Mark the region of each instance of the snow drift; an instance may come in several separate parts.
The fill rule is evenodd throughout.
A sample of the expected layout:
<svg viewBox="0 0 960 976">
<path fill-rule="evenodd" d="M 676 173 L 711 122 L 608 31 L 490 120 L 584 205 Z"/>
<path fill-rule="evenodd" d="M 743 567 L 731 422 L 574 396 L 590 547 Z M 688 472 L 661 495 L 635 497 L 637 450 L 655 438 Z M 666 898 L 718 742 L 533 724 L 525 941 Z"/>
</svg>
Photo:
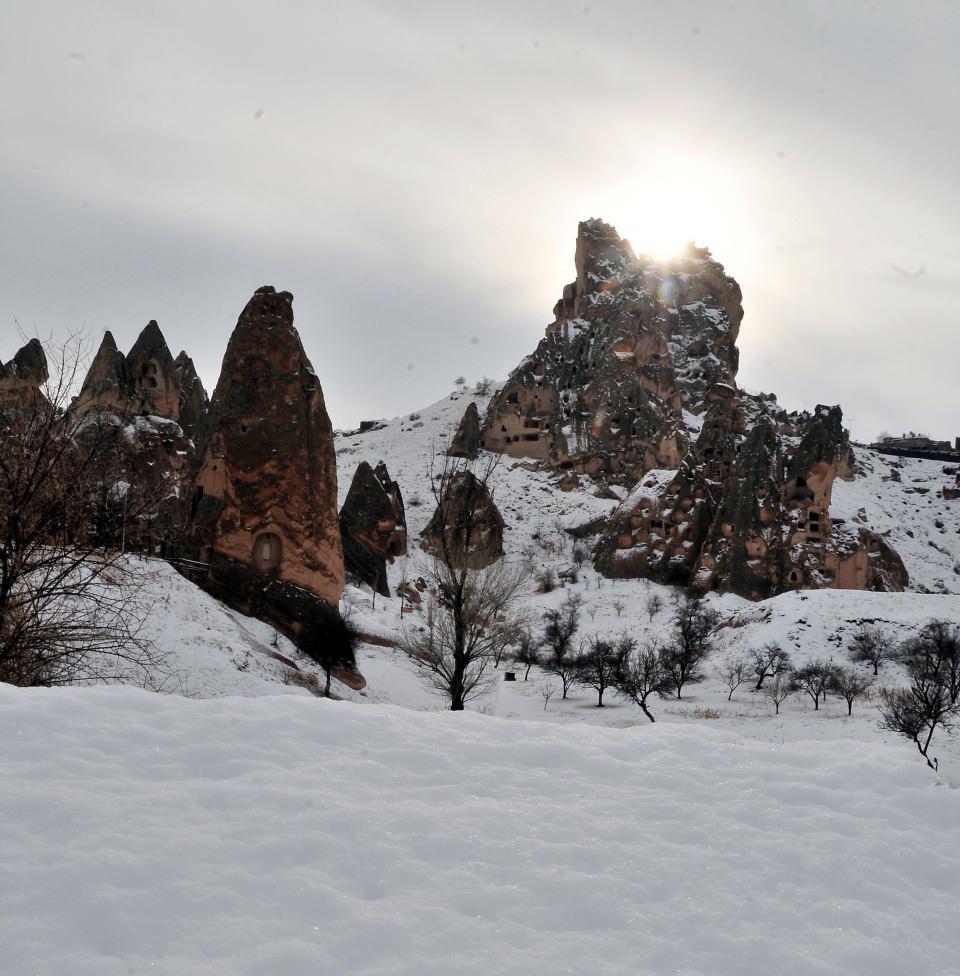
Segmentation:
<svg viewBox="0 0 960 976">
<path fill-rule="evenodd" d="M 957 971 L 960 940 L 954 913 L 960 891 L 960 795 L 941 786 L 910 754 L 863 742 L 760 743 L 702 727 L 648 726 L 622 730 L 501 720 L 474 714 L 428 714 L 289 696 L 192 700 L 122 688 L 24 691 L 0 685 L 0 823 L 0 958 L 5 976 L 127 976 L 131 974 L 476 974 L 836 974 L 942 974 Z"/>
</svg>

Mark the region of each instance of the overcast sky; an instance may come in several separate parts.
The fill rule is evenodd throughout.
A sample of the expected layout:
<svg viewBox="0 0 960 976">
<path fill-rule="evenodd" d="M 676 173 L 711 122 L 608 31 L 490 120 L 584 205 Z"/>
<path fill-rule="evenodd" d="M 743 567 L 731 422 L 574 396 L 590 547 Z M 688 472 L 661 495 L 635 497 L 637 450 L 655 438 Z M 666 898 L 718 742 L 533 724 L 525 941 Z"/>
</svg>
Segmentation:
<svg viewBox="0 0 960 976">
<path fill-rule="evenodd" d="M 44 336 L 82 327 L 97 339 L 109 328 L 125 350 L 149 318 L 157 319 L 174 353 L 187 348 L 211 391 L 230 331 L 250 294 L 262 283 L 293 291 L 297 326 L 323 385 L 335 426 L 412 410 L 444 395 L 457 375 L 504 377 L 536 344 L 572 271 L 577 220 L 602 216 L 643 250 L 672 234 L 708 245 L 744 288 L 740 385 L 775 393 L 789 409 L 840 401 L 856 438 L 870 439 L 881 429 L 923 429 L 943 438 L 959 435 L 960 287 L 960 4 L 953 2 L 606 2 L 291 2 L 26 2 L 0 1 L 0 357 L 8 359 L 19 345 L 17 328 Z"/>
</svg>

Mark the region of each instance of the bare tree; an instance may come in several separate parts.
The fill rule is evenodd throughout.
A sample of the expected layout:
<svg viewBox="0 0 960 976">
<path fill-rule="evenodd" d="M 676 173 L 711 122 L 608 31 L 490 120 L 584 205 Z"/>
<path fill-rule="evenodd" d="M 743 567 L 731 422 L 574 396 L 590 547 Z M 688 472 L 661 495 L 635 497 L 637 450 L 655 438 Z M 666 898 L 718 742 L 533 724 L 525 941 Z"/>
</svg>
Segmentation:
<svg viewBox="0 0 960 976">
<path fill-rule="evenodd" d="M 0 680 L 21 685 L 60 685 L 82 680 L 140 679 L 158 663 L 148 643 L 141 639 L 141 626 L 148 609 L 141 597 L 145 573 L 122 553 L 122 540 L 155 511 L 153 497 L 131 489 L 132 476 L 118 434 L 118 418 L 74 414 L 67 408 L 83 372 L 85 340 L 76 334 L 57 347 L 47 346 L 46 357 L 50 375 L 42 391 L 0 411 Z"/>
<path fill-rule="evenodd" d="M 671 684 L 669 675 L 664 667 L 660 653 L 653 645 L 648 644 L 639 648 L 626 663 L 621 672 L 617 684 L 617 691 L 638 705 L 650 722 L 654 723 L 655 719 L 648 706 L 648 701 L 652 696 L 665 697 L 669 694 Z"/>
<path fill-rule="evenodd" d="M 956 706 L 960 700 L 960 627 L 948 621 L 942 620 L 933 620 L 923 627 L 919 635 L 905 644 L 899 653 L 911 674 L 917 671 L 936 671 L 945 685 L 951 704 Z"/>
<path fill-rule="evenodd" d="M 772 676 L 770 681 L 763 690 L 763 693 L 775 708 L 775 714 L 779 715 L 780 707 L 795 691 L 790 675 L 784 671 Z"/>
<path fill-rule="evenodd" d="M 555 685 L 551 683 L 544 683 L 539 688 L 540 693 L 544 701 L 544 711 L 546 711 L 550 700 L 555 696 L 557 690 Z"/>
<path fill-rule="evenodd" d="M 851 645 L 850 656 L 852 661 L 864 662 L 872 666 L 874 676 L 878 675 L 881 664 L 894 656 L 894 647 L 875 626 L 862 625 L 856 634 L 851 639 Z"/>
<path fill-rule="evenodd" d="M 542 643 L 548 654 L 542 666 L 546 672 L 559 678 L 562 685 L 562 698 L 566 700 L 569 690 L 577 678 L 577 655 L 573 648 L 573 638 L 579 628 L 580 616 L 583 599 L 578 595 L 570 593 L 559 608 L 547 610 L 544 615 L 544 629 Z"/>
<path fill-rule="evenodd" d="M 616 613 L 618 618 L 622 616 L 622 613 L 626 606 L 623 600 L 618 599 L 613 602 L 612 606 Z"/>
<path fill-rule="evenodd" d="M 755 690 L 762 690 L 764 680 L 769 677 L 785 673 L 791 670 L 792 665 L 789 654 L 775 643 L 768 643 L 762 647 L 751 651 L 752 674 L 757 678 Z"/>
<path fill-rule="evenodd" d="M 834 672 L 831 690 L 846 702 L 848 707 L 848 716 L 852 714 L 852 707 L 855 700 L 864 696 L 872 684 L 872 680 L 859 669 L 847 666 L 838 666 Z"/>
<path fill-rule="evenodd" d="M 616 641 L 595 637 L 591 638 L 587 652 L 581 655 L 577 662 L 577 682 L 593 689 L 598 693 L 597 707 L 604 707 L 603 698 L 605 691 L 617 685 L 626 663 L 636 646 L 636 641 L 628 635 L 624 635 Z"/>
<path fill-rule="evenodd" d="M 523 627 L 518 636 L 517 643 L 516 661 L 525 668 L 524 675 L 524 681 L 528 680 L 531 667 L 539 664 L 539 651 L 534 637 L 529 627 Z"/>
<path fill-rule="evenodd" d="M 825 699 L 828 692 L 833 686 L 838 667 L 830 662 L 821 659 L 817 659 L 793 671 L 791 677 L 793 688 L 808 695 L 814 704 L 814 709 L 818 711 L 821 700 Z"/>
<path fill-rule="evenodd" d="M 719 671 L 719 675 L 724 685 L 729 688 L 728 701 L 732 701 L 732 696 L 736 689 L 748 679 L 748 666 L 744 661 L 740 660 L 728 661 Z"/>
<path fill-rule="evenodd" d="M 703 680 L 703 666 L 712 648 L 712 631 L 717 621 L 717 615 L 699 600 L 689 596 L 683 596 L 678 599 L 673 619 L 673 639 L 659 650 L 664 669 L 668 674 L 677 699 L 681 698 L 684 685 Z"/>
<path fill-rule="evenodd" d="M 454 384 L 458 391 L 463 392 L 466 388 L 467 384 L 467 380 L 464 376 L 460 375 L 454 379 Z"/>
<path fill-rule="evenodd" d="M 960 707 L 960 692 L 957 681 L 958 659 L 960 655 L 960 632 L 954 625 L 944 621 L 933 621 L 924 628 L 919 637 L 908 643 L 904 656 L 911 684 L 905 689 L 881 689 L 881 728 L 896 732 L 915 742 L 920 753 L 931 768 L 937 769 L 938 759 L 929 757 L 929 749 L 937 728 L 948 731 L 954 728 Z"/>
<path fill-rule="evenodd" d="M 452 711 L 463 710 L 467 702 L 481 694 L 489 681 L 495 655 L 516 627 L 512 613 L 516 598 L 526 581 L 521 569 L 502 560 L 477 569 L 472 558 L 483 531 L 483 514 L 478 504 L 458 504 L 451 489 L 470 465 L 445 456 L 440 474 L 431 473 L 431 487 L 438 506 L 434 518 L 440 529 L 435 535 L 437 553 L 424 570 L 434 594 L 427 603 L 425 627 L 403 631 L 399 644 L 434 687 L 448 699 Z M 476 498 L 485 497 L 500 456 L 492 456 L 477 478 Z"/>
<path fill-rule="evenodd" d="M 660 594 L 656 592 L 652 592 L 647 598 L 645 608 L 651 623 L 654 618 L 660 611 L 663 608 L 664 602 Z"/>
</svg>

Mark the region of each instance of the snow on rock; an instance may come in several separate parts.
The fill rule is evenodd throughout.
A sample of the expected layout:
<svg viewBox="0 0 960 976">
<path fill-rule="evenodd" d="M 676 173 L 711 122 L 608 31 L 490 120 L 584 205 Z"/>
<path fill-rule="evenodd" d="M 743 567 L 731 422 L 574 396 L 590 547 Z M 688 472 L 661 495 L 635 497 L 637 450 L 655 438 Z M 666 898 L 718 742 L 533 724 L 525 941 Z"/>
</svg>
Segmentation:
<svg viewBox="0 0 960 976">
<path fill-rule="evenodd" d="M 380 974 L 491 976 L 558 974 L 775 973 L 779 976 L 928 976 L 956 972 L 960 943 L 955 917 L 960 890 L 960 794 L 941 787 L 922 764 L 869 743 L 759 743 L 704 727 L 648 726 L 625 730 L 509 722 L 477 715 L 426 714 L 298 698 L 187 700 L 127 688 L 23 691 L 0 685 L 0 752 L 5 790 L 0 795 L 0 956 L 5 976 L 120 976 Z"/>
</svg>

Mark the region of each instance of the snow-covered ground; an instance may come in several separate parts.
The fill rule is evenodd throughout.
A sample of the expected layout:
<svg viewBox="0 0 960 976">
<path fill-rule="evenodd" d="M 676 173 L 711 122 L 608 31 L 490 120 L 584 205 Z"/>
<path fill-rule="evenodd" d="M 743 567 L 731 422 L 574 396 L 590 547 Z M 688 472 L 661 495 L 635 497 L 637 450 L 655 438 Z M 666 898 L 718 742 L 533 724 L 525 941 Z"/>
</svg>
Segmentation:
<svg viewBox="0 0 960 976">
<path fill-rule="evenodd" d="M 943 787 L 912 757 L 871 742 L 759 743 L 713 727 L 660 725 L 621 729 L 509 721 L 479 715 L 428 714 L 293 697 L 224 698 L 199 701 L 124 688 L 19 691 L 0 685 L 0 874 L 0 955 L 4 976 L 250 976 L 514 974 L 728 974 L 932 976 L 959 972 L 960 933 L 954 921 L 960 890 L 960 793 Z"/>
</svg>

